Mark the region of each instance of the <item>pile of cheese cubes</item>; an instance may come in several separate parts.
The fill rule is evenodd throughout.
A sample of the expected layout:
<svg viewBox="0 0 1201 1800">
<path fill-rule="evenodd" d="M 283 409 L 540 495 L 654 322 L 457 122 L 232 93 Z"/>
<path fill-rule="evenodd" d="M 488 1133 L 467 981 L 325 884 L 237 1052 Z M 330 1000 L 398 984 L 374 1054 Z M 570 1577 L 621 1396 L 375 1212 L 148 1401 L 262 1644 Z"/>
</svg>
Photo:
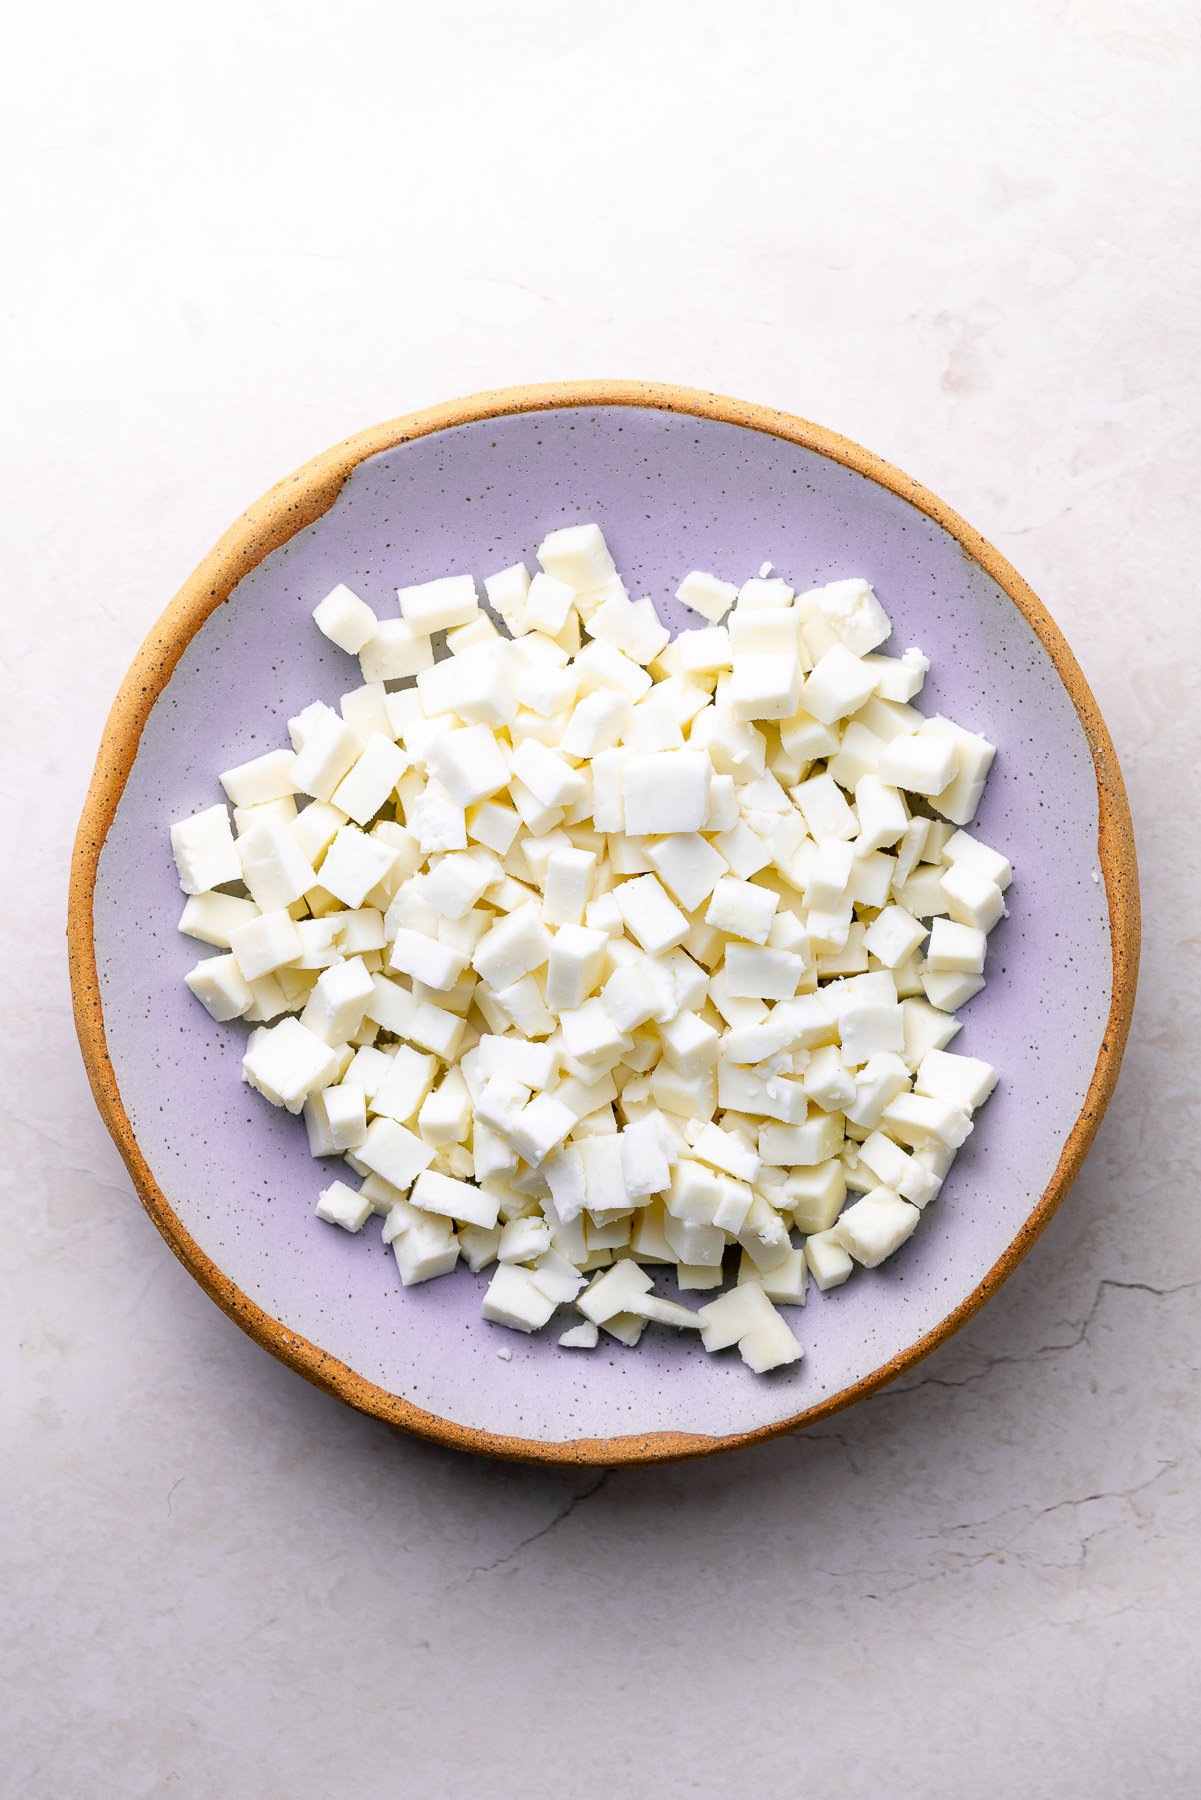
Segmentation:
<svg viewBox="0 0 1201 1800">
<path fill-rule="evenodd" d="M 844 579 L 799 595 L 767 567 L 740 587 L 695 571 L 677 593 L 706 622 L 670 640 L 650 600 L 631 600 L 596 524 L 553 530 L 538 549 L 538 573 L 520 564 L 485 579 L 486 609 L 469 575 L 399 589 L 399 615 L 384 619 L 342 585 L 315 607 L 317 627 L 361 664 L 362 681 L 334 708 L 317 701 L 287 723 L 291 743 L 224 773 L 227 801 L 171 827 L 186 904 L 179 929 L 217 948 L 185 978 L 214 1019 L 251 1022 L 243 1075 L 268 1101 L 303 1115 L 315 1157 L 343 1157 L 361 1184 L 335 1180 L 320 1197 L 318 1216 L 353 1233 L 377 1213 L 406 1286 L 467 1266 L 491 1270 L 483 1317 L 525 1333 L 543 1328 L 564 1305 L 578 1313 L 560 1344 L 636 1343 L 649 1322 L 698 1331 L 708 1351 L 734 1346 L 756 1372 L 798 1360 L 802 1350 L 777 1305 L 803 1305 L 809 1276 L 823 1291 L 884 1260 L 913 1233 L 997 1078 L 988 1063 L 947 1052 L 958 1008 L 982 987 L 987 933 L 1002 915 L 1010 864 L 968 833 L 995 750 L 981 735 L 913 708 L 929 663 L 918 651 L 880 655 L 891 625 L 867 582 Z M 726 1290 L 696 1307 L 654 1292 L 653 1271 L 670 1270 L 678 1293 Z"/>
</svg>

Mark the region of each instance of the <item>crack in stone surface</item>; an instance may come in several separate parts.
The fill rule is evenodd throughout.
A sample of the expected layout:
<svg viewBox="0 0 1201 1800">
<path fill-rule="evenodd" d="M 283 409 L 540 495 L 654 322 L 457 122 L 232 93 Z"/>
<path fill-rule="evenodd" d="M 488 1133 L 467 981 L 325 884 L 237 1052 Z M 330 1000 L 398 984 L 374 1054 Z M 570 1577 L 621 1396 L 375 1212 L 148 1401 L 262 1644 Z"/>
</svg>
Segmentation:
<svg viewBox="0 0 1201 1800">
<path fill-rule="evenodd" d="M 509 1550 L 489 1563 L 473 1566 L 466 1579 L 472 1580 L 479 1576 L 495 1573 L 511 1564 L 526 1548 L 548 1536 L 564 1523 L 581 1504 L 593 1498 L 606 1484 L 615 1470 L 603 1470 L 593 1485 L 571 1497 L 552 1517 L 543 1527 L 523 1538 Z"/>
<path fill-rule="evenodd" d="M 929 1387 L 957 1389 L 973 1385 L 985 1379 L 997 1368 L 1035 1361 L 1070 1351 L 1086 1340 L 1095 1317 L 1109 1291 L 1142 1292 L 1162 1299 L 1201 1287 L 1201 1281 L 1191 1281 L 1164 1287 L 1141 1281 L 1103 1278 L 1084 1317 L 1074 1328 L 1074 1335 L 1064 1342 L 1040 1346 L 1030 1351 L 1017 1354 L 990 1355 L 986 1352 L 976 1352 L 984 1357 L 984 1367 L 958 1379 L 934 1375 L 923 1376 L 912 1382 L 894 1384 L 883 1390 L 878 1398 L 891 1399 Z"/>
</svg>

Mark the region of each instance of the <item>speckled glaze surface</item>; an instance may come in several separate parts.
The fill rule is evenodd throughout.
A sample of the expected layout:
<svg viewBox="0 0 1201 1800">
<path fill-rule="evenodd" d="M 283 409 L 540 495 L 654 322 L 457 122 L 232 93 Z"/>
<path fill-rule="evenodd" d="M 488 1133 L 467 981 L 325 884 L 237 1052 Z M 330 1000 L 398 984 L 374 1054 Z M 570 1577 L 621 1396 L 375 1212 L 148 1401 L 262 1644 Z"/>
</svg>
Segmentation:
<svg viewBox="0 0 1201 1800">
<path fill-rule="evenodd" d="M 1137 963 L 1137 892 L 1128 817 L 1109 738 L 1057 632 L 996 555 L 896 472 L 802 421 L 674 390 L 601 385 L 465 402 L 436 427 L 401 420 L 300 472 L 237 526 L 181 596 L 114 710 L 77 845 L 72 914 L 73 979 L 82 1042 L 99 1102 L 160 1230 L 220 1303 L 272 1351 L 355 1404 L 447 1441 L 506 1454 L 606 1462 L 719 1450 L 846 1403 L 931 1348 L 1005 1276 L 1071 1181 L 1116 1078 Z M 634 594 L 649 594 L 672 629 L 697 622 L 671 599 L 682 573 L 698 566 L 741 581 L 767 559 L 798 588 L 856 573 L 871 579 L 895 625 L 891 648 L 920 644 L 933 663 L 921 703 L 985 733 L 999 748 L 978 826 L 1015 864 L 1009 914 L 992 935 L 986 991 L 966 1009 L 957 1048 L 997 1063 L 1002 1081 L 921 1229 L 889 1264 L 790 1315 L 808 1353 L 802 1364 L 765 1380 L 666 1331 L 582 1356 L 487 1325 L 478 1312 L 485 1279 L 466 1272 L 405 1292 L 376 1229 L 352 1238 L 315 1221 L 312 1206 L 330 1168 L 310 1159 L 302 1123 L 269 1107 L 240 1082 L 241 1027 L 212 1024 L 182 984 L 198 947 L 175 930 L 182 901 L 168 845 L 167 822 L 221 797 L 216 772 L 283 741 L 287 717 L 316 696 L 332 703 L 357 682 L 357 667 L 311 626 L 312 605 L 339 580 L 388 615 L 397 585 L 529 559 L 546 529 L 596 517 Z"/>
</svg>

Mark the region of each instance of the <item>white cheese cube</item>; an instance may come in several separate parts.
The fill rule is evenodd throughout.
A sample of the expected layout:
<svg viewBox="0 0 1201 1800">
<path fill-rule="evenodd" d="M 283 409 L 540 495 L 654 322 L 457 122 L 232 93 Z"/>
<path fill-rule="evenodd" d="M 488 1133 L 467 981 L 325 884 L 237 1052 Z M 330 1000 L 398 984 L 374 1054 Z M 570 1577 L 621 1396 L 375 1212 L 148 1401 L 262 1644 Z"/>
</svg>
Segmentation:
<svg viewBox="0 0 1201 1800">
<path fill-rule="evenodd" d="M 417 1115 L 418 1130 L 424 1141 L 440 1148 L 463 1143 L 468 1136 L 471 1122 L 470 1097 L 461 1070 L 451 1067 L 436 1089 L 427 1092 L 420 1105 Z"/>
<path fill-rule="evenodd" d="M 346 816 L 341 810 L 326 802 L 313 801 L 303 809 L 287 827 L 292 840 L 308 864 L 315 866 L 322 858 L 340 827 L 347 822 Z M 414 865 L 417 853 L 415 842 L 412 846 Z"/>
<path fill-rule="evenodd" d="M 355 1151 L 356 1158 L 371 1172 L 377 1174 L 397 1189 L 407 1192 L 420 1173 L 428 1168 L 435 1155 L 434 1149 L 397 1121 L 380 1117 L 372 1121 L 362 1144 Z"/>
<path fill-rule="evenodd" d="M 929 1049 L 944 1049 L 961 1028 L 960 1023 L 931 1005 L 923 998 L 907 998 L 901 1003 L 905 1019 L 905 1040 L 904 1059 L 911 1069 L 916 1069 Z"/>
<path fill-rule="evenodd" d="M 575 1114 L 553 1095 L 543 1093 L 537 1096 L 526 1105 L 508 1132 L 509 1141 L 521 1157 L 534 1168 L 540 1167 L 563 1142 L 576 1123 Z"/>
<path fill-rule="evenodd" d="M 848 1208 L 840 1217 L 830 1232 L 832 1239 L 864 1267 L 875 1268 L 903 1244 L 917 1227 L 920 1211 L 886 1187 L 878 1186 Z"/>
<path fill-rule="evenodd" d="M 751 610 L 781 610 L 789 608 L 794 598 L 794 591 L 782 578 L 770 577 L 762 572 L 759 576 L 743 583 L 738 592 L 738 608 L 742 613 Z M 764 570 L 770 570 L 771 564 L 764 564 Z"/>
<path fill-rule="evenodd" d="M 630 1047 L 629 1037 L 618 1028 L 609 1012 L 599 998 L 591 998 L 576 1008 L 563 1011 L 560 1021 L 564 1054 L 589 1074 L 601 1074 L 611 1068 L 622 1052 Z"/>
<path fill-rule="evenodd" d="M 953 864 L 962 863 L 993 883 L 1003 891 L 1009 886 L 1012 879 L 1012 870 L 1009 860 L 1002 854 L 990 848 L 961 829 L 954 832 L 944 846 L 943 855 L 946 861 Z"/>
<path fill-rule="evenodd" d="M 524 603 L 523 622 L 529 629 L 553 636 L 564 629 L 573 606 L 575 590 L 568 584 L 544 572 L 540 572 L 533 577 Z"/>
<path fill-rule="evenodd" d="M 473 1273 L 477 1273 L 496 1260 L 502 1228 L 497 1226 L 487 1230 L 474 1226 L 465 1225 L 457 1231 L 457 1239 L 465 1261 Z"/>
<path fill-rule="evenodd" d="M 320 631 L 338 647 L 351 654 L 359 654 L 375 635 L 379 622 L 373 610 L 347 586 L 338 583 L 318 604 L 312 615 Z"/>
<path fill-rule="evenodd" d="M 318 1218 L 352 1233 L 359 1232 L 372 1210 L 370 1201 L 341 1181 L 336 1181 L 321 1192 L 315 1210 Z"/>
<path fill-rule="evenodd" d="M 888 968 L 896 968 L 914 952 L 928 935 L 925 927 L 903 908 L 894 904 L 885 907 L 867 929 L 864 940 L 865 948 Z"/>
<path fill-rule="evenodd" d="M 688 920 L 669 897 L 653 874 L 646 874 L 619 884 L 613 891 L 613 897 L 628 930 L 645 952 L 652 956 L 661 956 L 668 950 L 683 943 L 688 931 Z"/>
<path fill-rule="evenodd" d="M 754 1280 L 761 1286 L 767 1298 L 777 1304 L 805 1305 L 808 1273 L 803 1249 L 790 1247 L 770 1269 L 760 1269 L 744 1249 L 737 1278 L 740 1286 Z"/>
<path fill-rule="evenodd" d="M 855 784 L 855 800 L 859 821 L 858 849 L 861 855 L 893 845 L 903 837 L 909 821 L 906 807 L 901 795 L 894 787 L 886 786 L 877 773 L 865 773 Z"/>
<path fill-rule="evenodd" d="M 587 1207 L 590 1217 L 599 1224 L 608 1217 L 627 1214 L 632 1203 L 625 1187 L 620 1133 L 598 1135 L 590 1134 L 576 1140 L 583 1167 Z"/>
<path fill-rule="evenodd" d="M 429 904 L 441 918 L 455 921 L 463 919 L 476 905 L 484 893 L 501 874 L 500 866 L 490 855 L 463 851 L 449 853 L 433 865 L 421 883 L 421 898 Z"/>
<path fill-rule="evenodd" d="M 551 1010 L 557 1012 L 580 1007 L 600 981 L 609 940 L 605 933 L 576 925 L 563 925 L 555 933 L 550 950 L 546 981 L 546 1003 Z"/>
<path fill-rule="evenodd" d="M 337 1084 L 310 1095 L 304 1104 L 303 1115 L 311 1155 L 316 1158 L 352 1152 L 363 1140 L 367 1126 L 365 1100 L 362 1089 Z"/>
<path fill-rule="evenodd" d="M 997 884 L 966 861 L 960 860 L 951 863 L 941 876 L 939 885 L 951 919 L 961 924 L 989 932 L 1005 911 L 1002 891 Z"/>
<path fill-rule="evenodd" d="M 936 918 L 932 924 L 926 950 L 925 967 L 932 972 L 944 971 L 959 974 L 978 975 L 983 971 L 987 952 L 987 936 L 981 928 L 944 918 Z"/>
<path fill-rule="evenodd" d="M 685 1078 L 698 1078 L 715 1064 L 719 1034 L 717 1030 L 692 1011 L 682 1010 L 671 1020 L 660 1025 L 660 1033 L 664 1055 L 671 1066 Z"/>
<path fill-rule="evenodd" d="M 324 1041 L 294 1018 L 283 1018 L 278 1024 L 261 1027 L 251 1034 L 243 1060 L 243 1078 L 274 1104 L 282 1106 L 292 1113 L 299 1113 L 308 1095 L 338 1079 L 340 1068 L 338 1056 Z"/>
<path fill-rule="evenodd" d="M 644 666 L 652 661 L 668 643 L 669 635 L 659 622 L 652 603 L 646 602 L 632 603 L 623 595 L 611 594 L 593 612 L 588 622 L 589 635 L 611 645 L 629 659 Z"/>
<path fill-rule="evenodd" d="M 839 1153 L 843 1140 L 843 1125 L 840 1115 L 812 1111 L 798 1123 L 765 1123 L 760 1129 L 758 1139 L 758 1153 L 764 1163 L 792 1168 L 812 1167 L 823 1163 Z"/>
<path fill-rule="evenodd" d="M 744 1335 L 738 1345 L 740 1357 L 754 1373 L 760 1374 L 799 1361 L 804 1355 L 803 1349 L 782 1317 L 776 1314 L 770 1322 L 758 1327 Z"/>
<path fill-rule="evenodd" d="M 469 576 L 452 576 L 397 589 L 397 598 L 402 617 L 414 631 L 427 635 L 471 623 L 479 611 L 474 579 Z"/>
<path fill-rule="evenodd" d="M 256 825 L 243 837 L 238 840 L 237 849 L 242 878 L 256 904 L 264 911 L 288 908 L 316 886 L 317 879 L 315 870 L 298 846 L 288 827 L 273 818 Z"/>
<path fill-rule="evenodd" d="M 697 832 L 706 824 L 711 763 L 704 753 L 691 750 L 668 751 L 630 754 L 624 764 L 624 829 L 632 835 L 655 835 Z"/>
<path fill-rule="evenodd" d="M 203 960 L 184 976 L 185 983 L 215 1021 L 224 1022 L 248 1014 L 254 1003 L 253 992 L 235 957 L 228 953 Z"/>
<path fill-rule="evenodd" d="M 460 1255 L 458 1244 L 446 1221 L 431 1218 L 406 1230 L 392 1240 L 391 1245 L 403 1286 L 408 1287 L 452 1272 Z"/>
<path fill-rule="evenodd" d="M 535 797 L 544 808 L 559 808 L 568 806 L 586 790 L 583 777 L 568 764 L 564 757 L 535 739 L 524 739 L 513 756 L 512 773 Z M 520 812 L 520 805 L 515 795 L 514 800 Z"/>
<path fill-rule="evenodd" d="M 724 962 L 726 992 L 733 997 L 784 1000 L 794 997 L 805 968 L 805 958 L 785 950 L 765 948 L 739 943 L 732 943 L 727 946 Z"/>
<path fill-rule="evenodd" d="M 734 717 L 741 721 L 787 719 L 796 712 L 802 694 L 802 675 L 799 661 L 777 654 L 735 653 L 728 691 L 728 702 Z"/>
<path fill-rule="evenodd" d="M 518 710 L 516 682 L 518 668 L 513 647 L 502 640 L 475 647 L 446 664 L 452 710 L 466 723 L 484 724 L 496 730 L 511 725 Z M 431 670 L 428 675 L 419 678 L 418 687 L 436 671 Z"/>
<path fill-rule="evenodd" d="M 844 1109 L 848 1120 L 853 1124 L 869 1129 L 877 1127 L 887 1107 L 909 1087 L 909 1072 L 901 1058 L 893 1053 L 884 1052 L 872 1056 L 856 1076 L 856 1096 L 854 1102 Z"/>
<path fill-rule="evenodd" d="M 532 1262 L 551 1247 L 551 1230 L 544 1219 L 529 1215 L 520 1219 L 510 1219 L 502 1229 L 497 1248 L 497 1261 L 502 1262 Z"/>
<path fill-rule="evenodd" d="M 529 1089 L 507 1075 L 498 1073 L 488 1076 L 474 1100 L 474 1115 L 476 1120 L 507 1139 L 531 1096 Z"/>
<path fill-rule="evenodd" d="M 726 627 L 714 625 L 683 632 L 677 640 L 681 669 L 691 675 L 710 675 L 732 668 L 732 655 L 730 635 Z"/>
<path fill-rule="evenodd" d="M 490 726 L 478 724 L 440 732 L 429 747 L 428 763 L 431 773 L 461 807 L 466 808 L 488 799 L 508 784 L 510 773 L 508 763 Z"/>
<path fill-rule="evenodd" d="M 601 687 L 583 695 L 576 705 L 560 739 L 560 748 L 567 755 L 590 759 L 617 743 L 630 717 L 632 704 L 629 696 L 611 688 Z"/>
<path fill-rule="evenodd" d="M 239 926 L 258 916 L 258 909 L 252 900 L 210 891 L 188 897 L 178 923 L 178 930 L 220 949 L 230 949 L 232 932 Z"/>
<path fill-rule="evenodd" d="M 324 708 L 307 730 L 303 746 L 296 755 L 291 770 L 294 791 L 328 802 L 332 800 L 336 789 L 361 755 L 363 748 L 361 741 L 339 715 L 329 708 Z"/>
<path fill-rule="evenodd" d="M 934 809 L 958 826 L 965 826 L 975 817 L 996 748 L 981 735 L 970 731 L 937 714 L 923 722 L 923 733 L 942 738 L 951 743 L 955 752 L 955 771 L 953 779 L 940 791 Z"/>
<path fill-rule="evenodd" d="M 320 879 L 321 886 L 350 908 L 360 908 L 371 892 L 381 883 L 397 863 L 397 851 L 381 839 L 363 832 L 353 824 L 339 829 L 322 863 Z"/>
<path fill-rule="evenodd" d="M 723 1129 L 710 1120 L 690 1135 L 692 1155 L 701 1162 L 732 1176 L 741 1183 L 754 1184 L 758 1178 L 761 1164 L 760 1158 L 754 1149 L 749 1147 L 734 1133 Z"/>
<path fill-rule="evenodd" d="M 739 593 L 736 585 L 719 579 L 712 575 L 699 571 L 693 571 L 687 575 L 676 590 L 676 598 L 692 610 L 699 613 L 715 626 L 730 609 Z"/>
<path fill-rule="evenodd" d="M 646 845 L 645 852 L 648 861 L 666 888 L 687 911 L 695 911 L 709 897 L 728 868 L 725 858 L 697 832 L 672 834 Z"/>
<path fill-rule="evenodd" d="M 388 693 L 382 683 L 366 683 L 342 695 L 339 702 L 339 710 L 345 722 L 365 744 L 372 735 L 381 735 L 393 742 L 398 734 L 393 728 L 388 709 Z"/>
<path fill-rule="evenodd" d="M 410 1203 L 426 1212 L 489 1229 L 496 1225 L 498 1206 L 496 1196 L 473 1184 L 452 1178 L 426 1167 L 417 1176 L 410 1195 Z"/>
<path fill-rule="evenodd" d="M 361 1024 L 367 1007 L 374 998 L 374 979 L 359 957 L 333 964 L 321 973 L 301 1016 L 301 1024 L 330 1046 L 345 1044 Z"/>
<path fill-rule="evenodd" d="M 549 533 L 538 547 L 537 558 L 544 571 L 578 591 L 588 593 L 602 586 L 616 575 L 614 562 L 599 526 L 595 522 L 558 528 Z"/>
<path fill-rule="evenodd" d="M 951 1013 L 964 1005 L 985 986 L 983 975 L 924 970 L 921 975 L 921 984 L 927 998 L 932 1005 Z"/>
<path fill-rule="evenodd" d="M 381 620 L 375 632 L 359 653 L 360 669 L 364 683 L 370 684 L 407 679 L 425 671 L 433 665 L 434 657 L 429 637 L 415 630 L 411 624 L 402 618 Z"/>
<path fill-rule="evenodd" d="M 525 611 L 531 580 L 526 564 L 518 563 L 486 578 L 483 583 L 489 606 L 504 620 L 514 638 L 533 627 L 526 623 Z"/>
<path fill-rule="evenodd" d="M 173 823 L 170 832 L 172 848 L 182 890 L 189 895 L 200 894 L 226 883 L 242 880 L 242 868 L 232 834 L 228 812 L 224 804 L 217 804 L 186 819 Z"/>
<path fill-rule="evenodd" d="M 302 953 L 302 940 L 296 924 L 287 910 L 281 907 L 254 916 L 231 930 L 229 944 L 240 970 L 247 980 L 255 980 L 298 958 Z"/>
<path fill-rule="evenodd" d="M 529 1334 L 543 1327 L 550 1320 L 557 1302 L 545 1294 L 532 1271 L 509 1263 L 500 1263 L 483 1298 L 481 1312 L 486 1320 Z"/>
<path fill-rule="evenodd" d="M 851 1067 L 865 1065 L 874 1055 L 893 1054 L 899 1056 L 904 1047 L 904 1019 L 899 1003 L 880 1005 L 869 1003 L 849 1006 L 842 1011 L 839 1021 L 840 1036 L 844 1061 Z"/>
<path fill-rule="evenodd" d="M 806 1234 L 823 1231 L 831 1226 L 841 1210 L 846 1196 L 845 1172 L 840 1161 L 831 1159 L 821 1163 L 791 1171 L 785 1180 L 785 1199 L 797 1229 Z"/>
<path fill-rule="evenodd" d="M 255 758 L 223 773 L 219 778 L 229 799 L 236 809 L 247 809 L 289 798 L 295 793 L 292 774 L 296 761 L 295 753 L 284 748 Z"/>
<path fill-rule="evenodd" d="M 684 741 L 681 727 L 669 699 L 660 687 L 654 690 L 634 707 L 623 731 L 622 740 L 627 749 L 644 753 L 682 749 Z"/>
<path fill-rule="evenodd" d="M 478 975 L 495 990 L 506 988 L 545 963 L 549 957 L 552 941 L 534 904 L 528 903 L 501 918 L 480 940 L 471 961 Z"/>
<path fill-rule="evenodd" d="M 740 598 L 738 607 L 730 619 L 726 633 L 735 664 L 740 656 L 766 655 L 782 659 L 793 665 L 798 664 L 799 620 L 795 609 L 786 604 L 782 607 L 749 606 Z"/>
<path fill-rule="evenodd" d="M 596 869 L 596 856 L 594 852 L 570 848 L 552 850 L 547 858 L 542 911 L 545 923 L 557 925 L 579 925 L 583 919 Z"/>
<path fill-rule="evenodd" d="M 811 910 L 822 912 L 834 912 L 843 905 L 855 860 L 854 848 L 850 842 L 837 837 L 823 837 L 819 842 L 811 862 L 806 891 L 806 903 Z"/>
<path fill-rule="evenodd" d="M 437 1073 L 437 1065 L 434 1056 L 420 1053 L 407 1044 L 401 1044 L 391 1058 L 386 1074 L 378 1084 L 372 1098 L 372 1110 L 406 1125 L 415 1117 L 430 1091 Z"/>
<path fill-rule="evenodd" d="M 855 1076 L 847 1069 L 840 1046 L 828 1045 L 811 1051 L 801 1079 L 805 1093 L 814 1104 L 828 1113 L 839 1112 L 854 1101 L 856 1094 Z"/>
<path fill-rule="evenodd" d="M 409 766 L 408 756 L 389 738 L 377 733 L 369 739 L 360 757 L 334 790 L 331 803 L 361 826 L 366 825 L 390 800 L 401 777 Z"/>
<path fill-rule="evenodd" d="M 825 651 L 805 680 L 800 695 L 800 703 L 806 712 L 822 724 L 831 725 L 857 710 L 869 699 L 874 689 L 874 676 L 857 657 L 839 642 Z"/>
<path fill-rule="evenodd" d="M 857 836 L 858 824 L 855 814 L 832 777 L 827 772 L 808 778 L 792 790 L 792 797 L 802 813 L 811 836 L 819 842 L 831 839 L 851 840 Z"/>
<path fill-rule="evenodd" d="M 466 832 L 468 837 L 503 857 L 509 852 L 520 829 L 521 820 L 515 809 L 503 802 L 489 800 L 471 809 L 466 818 Z"/>
<path fill-rule="evenodd" d="M 933 1140 L 951 1149 L 959 1149 L 972 1130 L 971 1119 L 948 1100 L 903 1092 L 888 1104 L 882 1115 L 882 1124 L 889 1134 L 916 1149 Z"/>
<path fill-rule="evenodd" d="M 904 651 L 900 658 L 871 654 L 862 659 L 875 675 L 877 696 L 886 701 L 907 702 L 920 692 L 930 665 L 928 660 L 919 649 L 909 648 Z"/>
<path fill-rule="evenodd" d="M 627 1124 L 619 1135 L 623 1182 L 627 1196 L 632 1201 L 645 1200 L 648 1196 L 662 1194 L 670 1184 L 671 1172 L 660 1125 L 653 1115 Z"/>
<path fill-rule="evenodd" d="M 844 1283 L 853 1271 L 852 1257 L 835 1239 L 832 1230 L 828 1229 L 808 1236 L 804 1248 L 807 1267 L 819 1289 L 825 1292 Z"/>
<path fill-rule="evenodd" d="M 918 1068 L 914 1086 L 916 1093 L 945 1100 L 969 1115 L 989 1096 L 997 1084 L 998 1072 L 992 1065 L 983 1060 L 932 1048 L 926 1052 Z"/>
<path fill-rule="evenodd" d="M 760 945 L 765 944 L 779 901 L 779 896 L 772 889 L 727 876 L 719 880 L 710 899 L 705 916 L 706 923 L 722 931 Z"/>
<path fill-rule="evenodd" d="M 955 745 L 951 739 L 919 731 L 911 735 L 898 735 L 886 744 L 880 755 L 876 773 L 885 785 L 929 796 L 937 796 L 949 785 L 957 768 Z"/>
</svg>

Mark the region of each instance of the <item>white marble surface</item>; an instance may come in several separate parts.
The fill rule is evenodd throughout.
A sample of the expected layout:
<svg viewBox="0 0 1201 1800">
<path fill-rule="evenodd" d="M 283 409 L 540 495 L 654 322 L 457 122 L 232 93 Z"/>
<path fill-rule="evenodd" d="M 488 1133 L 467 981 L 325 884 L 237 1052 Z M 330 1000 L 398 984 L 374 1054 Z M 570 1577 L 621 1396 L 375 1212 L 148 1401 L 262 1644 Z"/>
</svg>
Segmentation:
<svg viewBox="0 0 1201 1800">
<path fill-rule="evenodd" d="M 26 7 L 6 37 L 4 557 L 7 599 L 5 994 L 4 1454 L 0 1457 L 0 1794 L 22 1800 L 151 1795 L 442 1796 L 747 1795 L 1190 1799 L 1201 1782 L 1198 1505 L 1201 1242 L 1196 1159 L 1199 976 L 1196 472 L 1201 35 L 1187 0 L 1013 0 L 1008 6 L 659 3 L 226 3 L 190 9 Z M 359 425 L 452 394 L 518 380 L 601 373 L 677 379 L 791 407 L 868 443 L 940 491 L 1017 562 L 1063 625 L 1111 723 L 1132 791 L 1147 911 L 1143 985 L 1122 1083 L 1086 1171 L 1036 1251 L 982 1316 L 900 1385 L 807 1435 L 716 1462 L 597 1477 L 479 1463 L 399 1438 L 306 1387 L 227 1324 L 158 1241 L 92 1108 L 69 1023 L 61 931 L 68 845 L 110 695 L 152 617 L 230 518 L 283 472 Z"/>
</svg>

